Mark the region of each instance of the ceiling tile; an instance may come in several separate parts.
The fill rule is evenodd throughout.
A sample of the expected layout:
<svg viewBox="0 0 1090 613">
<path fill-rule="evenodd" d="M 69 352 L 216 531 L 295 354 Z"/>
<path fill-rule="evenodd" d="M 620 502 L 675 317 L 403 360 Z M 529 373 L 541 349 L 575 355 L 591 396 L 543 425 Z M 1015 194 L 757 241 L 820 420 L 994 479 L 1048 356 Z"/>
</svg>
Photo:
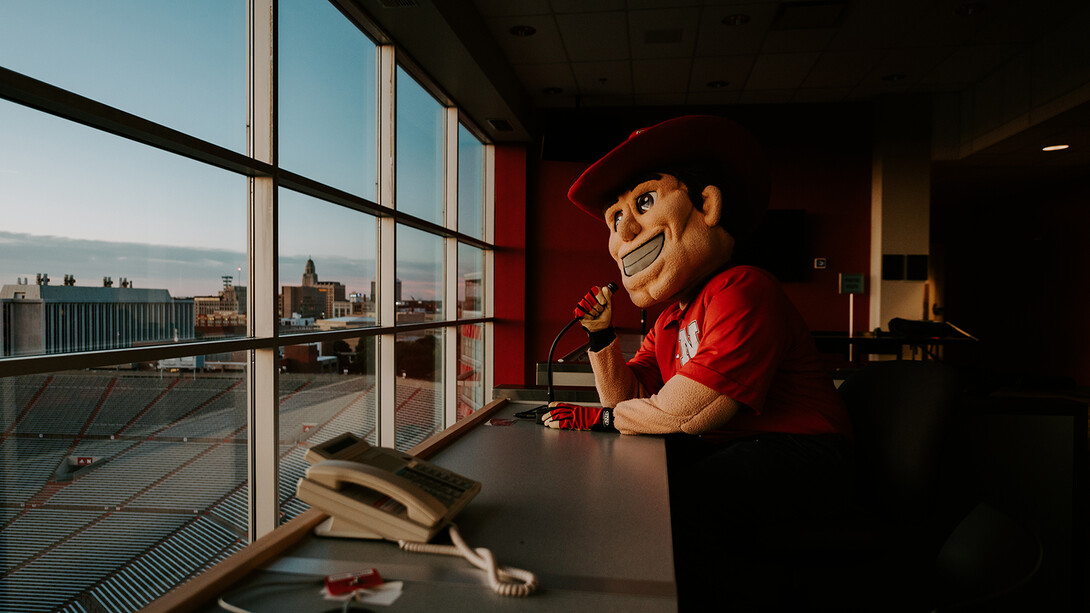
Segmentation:
<svg viewBox="0 0 1090 613">
<path fill-rule="evenodd" d="M 945 47 L 935 48 L 899 48 L 888 51 L 865 78 L 863 83 L 877 84 L 882 82 L 891 83 L 900 83 L 904 85 L 911 85 L 922 82 L 925 76 L 929 74 L 947 58 L 951 55 L 954 49 Z M 904 75 L 904 79 L 900 81 L 887 81 L 894 75 Z"/>
<path fill-rule="evenodd" d="M 1011 45 L 976 45 L 954 48 L 950 55 L 938 64 L 927 74 L 923 78 L 924 82 L 940 85 L 962 86 L 977 81 L 984 75 L 991 73 L 1010 60 L 1018 52 L 1018 47 Z"/>
<path fill-rule="evenodd" d="M 772 90 L 797 88 L 803 81 L 819 56 L 817 53 L 799 53 L 795 54 L 778 54 L 758 56 L 745 85 L 745 90 Z"/>
<path fill-rule="evenodd" d="M 836 29 L 809 29 L 805 30 L 769 30 L 761 47 L 761 53 L 785 53 L 818 52 L 823 51 L 836 33 Z"/>
<path fill-rule="evenodd" d="M 557 63 L 555 64 L 534 64 L 521 66 L 518 73 L 527 90 L 532 95 L 536 95 L 548 88 L 559 88 L 568 93 L 575 93 L 578 89 L 570 65 L 566 63 Z"/>
<path fill-rule="evenodd" d="M 614 61 L 612 62 L 590 62 L 576 63 L 571 66 L 581 95 L 632 95 L 632 81 L 631 68 L 628 62 L 622 61 Z"/>
<path fill-rule="evenodd" d="M 494 37 L 512 64 L 563 62 L 568 59 L 553 17 L 543 16 L 502 17 L 489 19 L 487 23 Z M 537 30 L 532 36 L 515 36 L 510 33 L 511 28 L 517 25 L 529 25 Z"/>
<path fill-rule="evenodd" d="M 641 93 L 668 93 L 687 92 L 692 61 L 688 59 L 666 59 L 664 60 L 637 60 L 632 62 L 633 82 L 635 89 Z"/>
<path fill-rule="evenodd" d="M 702 12 L 696 46 L 697 56 L 707 55 L 756 54 L 760 49 L 775 12 L 775 4 L 733 4 L 728 6 L 705 7 Z M 736 14 L 744 14 L 750 16 L 750 21 L 744 25 L 728 26 L 722 23 L 724 18 Z"/>
<path fill-rule="evenodd" d="M 509 0 L 474 0 L 473 3 L 482 17 L 491 17 L 525 15 L 544 15 L 552 13 L 548 0 L 520 0 L 516 2 Z"/>
<path fill-rule="evenodd" d="M 829 50 L 872 50 L 889 48 L 898 44 L 904 30 L 922 19 L 919 0 L 882 0 L 878 1 L 856 2 L 848 9 L 839 31 L 830 43 Z"/>
<path fill-rule="evenodd" d="M 601 95 L 579 96 L 577 104 L 584 107 L 608 107 L 629 106 L 633 104 L 633 97 L 630 93 L 626 95 Z"/>
<path fill-rule="evenodd" d="M 708 57 L 694 59 L 689 87 L 690 91 L 694 92 L 715 91 L 724 89 L 731 90 L 739 90 L 743 88 L 752 68 L 756 56 L 729 56 L 725 57 Z M 707 87 L 710 82 L 727 82 L 726 87 L 712 88 Z"/>
<path fill-rule="evenodd" d="M 564 13 L 580 13 L 606 11 L 623 11 L 626 7 L 626 0 L 550 0 L 553 11 L 559 14 Z"/>
<path fill-rule="evenodd" d="M 675 9 L 679 9 L 689 7 L 699 8 L 702 4 L 701 0 L 627 0 L 627 6 L 629 10 L 660 9 L 658 8 Z"/>
<path fill-rule="evenodd" d="M 628 20 L 630 46 L 633 58 L 659 58 L 690 57 L 693 53 L 698 26 L 699 9 L 695 7 L 664 10 L 643 10 L 630 12 Z"/>
<path fill-rule="evenodd" d="M 658 94 L 641 94 L 633 97 L 635 105 L 648 106 L 680 106 L 688 103 L 688 94 L 684 93 L 662 93 Z"/>
<path fill-rule="evenodd" d="M 827 52 L 821 55 L 803 82 L 803 88 L 826 88 L 853 87 L 859 84 L 873 69 L 885 54 L 884 52 L 851 51 Z"/>
<path fill-rule="evenodd" d="M 796 90 L 791 100 L 794 103 L 819 103 L 840 102 L 846 100 L 851 93 L 851 88 L 805 88 Z"/>
<path fill-rule="evenodd" d="M 715 91 L 709 91 L 689 92 L 687 99 L 687 103 L 693 105 L 728 105 L 737 104 L 741 93 L 740 90 L 720 90 Z"/>
<path fill-rule="evenodd" d="M 560 30 L 560 34 L 571 61 L 576 62 L 628 59 L 630 57 L 626 16 L 622 11 L 579 14 L 557 14 L 556 19 Z"/>
<path fill-rule="evenodd" d="M 794 90 L 762 90 L 748 91 L 740 92 L 739 101 L 740 104 L 785 104 L 790 102 L 794 93 Z"/>
</svg>

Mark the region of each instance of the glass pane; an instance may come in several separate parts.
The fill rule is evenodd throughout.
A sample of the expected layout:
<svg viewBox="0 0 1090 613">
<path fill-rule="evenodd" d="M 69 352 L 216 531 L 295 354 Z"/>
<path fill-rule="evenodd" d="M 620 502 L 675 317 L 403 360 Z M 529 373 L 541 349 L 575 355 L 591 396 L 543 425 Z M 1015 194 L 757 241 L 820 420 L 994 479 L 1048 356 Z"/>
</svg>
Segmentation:
<svg viewBox="0 0 1090 613">
<path fill-rule="evenodd" d="M 480 239 L 484 238 L 483 225 L 484 187 L 484 145 L 473 136 L 465 127 L 460 125 L 458 135 L 458 232 Z"/>
<path fill-rule="evenodd" d="M 395 449 L 407 450 L 443 429 L 444 404 L 443 369 L 443 332 L 440 328 L 421 332 L 397 334 L 395 349 L 395 365 L 397 376 L 395 388 Z"/>
<path fill-rule="evenodd" d="M 184 2 L 149 2 L 145 0 L 117 0 L 94 2 L 63 0 L 36 0 L 32 2 L 0 2 L 0 65 L 238 152 L 245 152 L 247 86 L 246 63 L 246 0 L 195 0 Z"/>
<path fill-rule="evenodd" d="M 370 443 L 377 445 L 377 392 L 374 381 L 377 337 L 287 346 L 283 347 L 284 371 L 279 376 L 280 402 L 279 410 L 280 482 L 281 522 L 289 520 L 308 508 L 307 504 L 295 497 L 296 485 L 309 465 L 304 458 L 307 448 L 346 432 L 351 432 L 364 438 Z"/>
<path fill-rule="evenodd" d="M 435 99 L 399 67 L 397 71 L 396 146 L 396 206 L 398 210 L 437 224 L 443 224 L 444 174 L 444 109 Z"/>
<path fill-rule="evenodd" d="M 375 45 L 326 0 L 281 0 L 279 4 L 278 129 L 280 166 L 284 168 L 373 201 L 377 199 L 377 110 L 376 77 L 377 55 Z"/>
<path fill-rule="evenodd" d="M 0 122 L 5 136 L 0 141 L 0 202 L 4 203 L 4 222 L 0 232 L 0 336 L 4 356 L 99 350 L 245 334 L 245 295 L 247 262 L 246 215 L 247 182 L 244 177 L 0 100 Z M 200 319 L 198 314 L 219 316 Z"/>
<path fill-rule="evenodd" d="M 396 245 L 397 243 L 395 295 L 397 323 L 413 323 L 438 320 L 444 317 L 443 301 L 444 289 L 444 250 L 442 237 L 400 225 L 397 228 Z"/>
<path fill-rule="evenodd" d="M 209 371 L 201 356 L 194 356 L 171 367 L 163 363 L 120 364 L 111 368 L 0 378 L 0 429 L 8 433 L 0 442 L 0 569 L 0 610 L 114 610 L 118 601 L 136 610 L 176 586 L 180 579 L 194 575 L 243 547 L 246 539 L 247 485 L 246 385 L 242 370 Z M 42 590 L 42 577 L 63 577 Z"/>
<path fill-rule="evenodd" d="M 459 326 L 458 335 L 459 350 L 458 355 L 458 373 L 457 388 L 458 392 L 457 407 L 457 419 L 461 419 L 480 409 L 486 403 L 484 383 L 484 360 L 485 328 L 484 324 L 469 324 Z"/>
<path fill-rule="evenodd" d="M 374 326 L 376 321 L 373 301 L 377 246 L 377 219 L 370 215 L 283 189 L 279 193 L 279 268 L 281 332 L 290 333 Z"/>
<path fill-rule="evenodd" d="M 484 252 L 476 247 L 459 243 L 458 248 L 458 319 L 465 319 L 479 318 L 484 316 Z"/>
</svg>

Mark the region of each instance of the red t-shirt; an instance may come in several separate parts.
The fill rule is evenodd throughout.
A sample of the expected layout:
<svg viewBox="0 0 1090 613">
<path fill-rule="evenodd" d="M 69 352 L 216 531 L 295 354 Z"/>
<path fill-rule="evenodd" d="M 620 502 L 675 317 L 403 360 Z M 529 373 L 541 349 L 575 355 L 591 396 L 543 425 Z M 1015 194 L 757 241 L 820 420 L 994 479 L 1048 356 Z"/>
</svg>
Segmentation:
<svg viewBox="0 0 1090 613">
<path fill-rule="evenodd" d="M 713 276 L 684 311 L 675 303 L 660 315 L 653 330 L 647 334 L 633 359 L 627 362 L 643 385 L 653 394 L 674 375 L 684 375 L 745 405 L 722 429 L 704 434 L 709 438 L 733 438 L 765 432 L 813 434 L 836 433 L 850 435 L 850 423 L 839 394 L 821 363 L 812 338 L 803 319 L 772 275 L 752 266 L 733 266 Z"/>
</svg>

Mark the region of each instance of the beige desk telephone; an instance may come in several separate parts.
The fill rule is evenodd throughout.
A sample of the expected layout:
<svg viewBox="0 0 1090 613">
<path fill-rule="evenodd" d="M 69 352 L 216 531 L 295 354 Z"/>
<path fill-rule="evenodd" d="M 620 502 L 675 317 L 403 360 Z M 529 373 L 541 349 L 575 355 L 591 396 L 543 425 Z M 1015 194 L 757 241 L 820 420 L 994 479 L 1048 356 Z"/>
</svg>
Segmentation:
<svg viewBox="0 0 1090 613">
<path fill-rule="evenodd" d="M 332 516 L 315 529 L 318 535 L 426 542 L 451 521 L 481 489 L 480 483 L 405 453 L 392 449 L 372 446 L 353 433 L 346 433 L 308 449 L 306 460 L 312 464 L 297 484 L 297 497 L 313 506 Z"/>
</svg>

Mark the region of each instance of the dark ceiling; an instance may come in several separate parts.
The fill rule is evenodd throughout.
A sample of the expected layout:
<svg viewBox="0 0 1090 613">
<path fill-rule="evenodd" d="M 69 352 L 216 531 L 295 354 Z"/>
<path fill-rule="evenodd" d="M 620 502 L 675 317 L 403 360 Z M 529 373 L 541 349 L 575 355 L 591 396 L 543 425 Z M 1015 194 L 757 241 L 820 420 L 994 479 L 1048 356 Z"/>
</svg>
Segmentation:
<svg viewBox="0 0 1090 613">
<path fill-rule="evenodd" d="M 947 116 L 936 119 L 936 181 L 972 176 L 989 177 L 996 185 L 1023 177 L 1058 181 L 1085 176 L 1090 161 L 1090 95 L 1090 45 L 1079 43 L 1090 24 L 1090 6 L 1082 0 L 797 0 L 355 0 L 416 58 L 420 66 L 485 127 L 496 141 L 534 141 L 540 128 L 535 119 L 553 110 L 643 106 L 782 105 L 868 101 L 890 95 L 915 94 L 941 101 Z M 1059 143 L 1071 145 L 1067 150 L 1044 154 L 1041 147 Z"/>
</svg>

